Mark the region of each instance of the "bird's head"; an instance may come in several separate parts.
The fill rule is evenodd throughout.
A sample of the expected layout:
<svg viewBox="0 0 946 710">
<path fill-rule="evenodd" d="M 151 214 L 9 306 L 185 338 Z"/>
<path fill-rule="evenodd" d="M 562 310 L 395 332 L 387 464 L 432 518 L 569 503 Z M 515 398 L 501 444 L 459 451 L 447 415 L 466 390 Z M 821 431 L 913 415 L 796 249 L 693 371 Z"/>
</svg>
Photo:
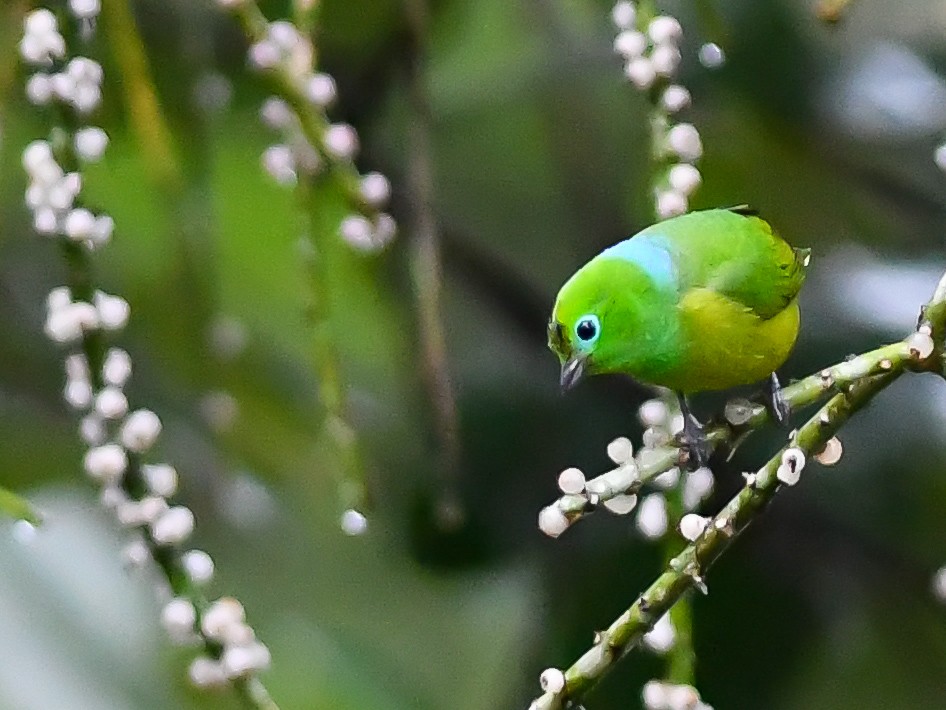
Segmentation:
<svg viewBox="0 0 946 710">
<path fill-rule="evenodd" d="M 571 389 L 586 376 L 609 373 L 624 373 L 645 381 L 656 363 L 662 360 L 674 343 L 675 329 L 672 320 L 673 309 L 667 307 L 667 295 L 642 268 L 625 260 L 598 257 L 579 269 L 563 286 L 558 294 L 548 326 L 548 344 L 561 363 L 561 385 L 563 390 Z"/>
</svg>

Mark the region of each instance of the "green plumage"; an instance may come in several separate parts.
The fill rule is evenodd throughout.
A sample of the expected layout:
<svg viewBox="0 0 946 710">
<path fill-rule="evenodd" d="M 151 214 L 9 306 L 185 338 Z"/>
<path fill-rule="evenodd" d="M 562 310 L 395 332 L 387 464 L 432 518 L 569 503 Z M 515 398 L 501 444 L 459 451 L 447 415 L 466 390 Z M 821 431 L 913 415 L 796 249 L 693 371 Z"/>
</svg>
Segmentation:
<svg viewBox="0 0 946 710">
<path fill-rule="evenodd" d="M 763 219 L 741 209 L 699 211 L 657 223 L 592 259 L 563 286 L 557 298 L 549 328 L 549 343 L 564 365 L 582 374 L 625 372 L 642 381 L 686 392 L 716 389 L 755 382 L 769 375 L 784 362 L 796 341 L 799 319 L 796 298 L 804 279 L 809 250 L 792 249 Z"/>
</svg>

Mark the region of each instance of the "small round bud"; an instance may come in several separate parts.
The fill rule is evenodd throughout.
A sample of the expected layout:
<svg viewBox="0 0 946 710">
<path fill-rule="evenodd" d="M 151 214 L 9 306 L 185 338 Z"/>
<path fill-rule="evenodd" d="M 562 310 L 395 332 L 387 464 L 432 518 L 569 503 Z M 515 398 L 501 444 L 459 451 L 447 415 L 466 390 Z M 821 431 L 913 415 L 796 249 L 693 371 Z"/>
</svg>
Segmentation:
<svg viewBox="0 0 946 710">
<path fill-rule="evenodd" d="M 633 446 L 629 438 L 623 437 L 619 437 L 610 442 L 607 447 L 607 455 L 615 464 L 624 464 L 633 458 Z"/>
<path fill-rule="evenodd" d="M 292 109 L 284 100 L 277 97 L 269 97 L 264 102 L 260 110 L 260 117 L 264 124 L 273 129 L 278 130 L 282 130 L 287 128 L 292 124 L 295 119 L 295 115 Z"/>
<path fill-rule="evenodd" d="M 201 656 L 194 659 L 189 666 L 188 673 L 189 678 L 195 687 L 204 689 L 224 686 L 229 681 L 221 663 L 205 656 Z M 217 0 L 219 4 L 230 3 L 235 5 L 243 0 Z"/>
<path fill-rule="evenodd" d="M 946 172 L 946 143 L 937 146 L 934 152 L 934 162 L 940 170 Z"/>
<path fill-rule="evenodd" d="M 130 306 L 124 298 L 99 291 L 94 296 L 95 309 L 102 328 L 111 331 L 121 330 L 126 324 L 130 315 Z"/>
<path fill-rule="evenodd" d="M 934 575 L 932 581 L 932 586 L 934 595 L 940 602 L 946 602 L 946 566 L 939 568 Z"/>
<path fill-rule="evenodd" d="M 196 585 L 202 585 L 206 584 L 212 580 L 214 572 L 214 564 L 212 558 L 205 552 L 201 550 L 191 550 L 182 555 L 182 564 L 189 579 Z"/>
<path fill-rule="evenodd" d="M 669 16 L 657 16 L 648 25 L 647 32 L 651 40 L 655 45 L 675 43 L 682 37 L 682 28 L 679 22 L 676 18 Z"/>
<path fill-rule="evenodd" d="M 568 468 L 561 472 L 557 481 L 559 489 L 565 494 L 575 495 L 580 494 L 584 491 L 586 482 L 585 476 L 581 470 L 577 468 Z"/>
<path fill-rule="evenodd" d="M 917 359 L 925 359 L 933 353 L 934 347 L 934 342 L 929 333 L 918 331 L 910 335 L 906 340 L 911 356 Z"/>
<path fill-rule="evenodd" d="M 309 78 L 306 83 L 305 90 L 306 95 L 311 102 L 318 107 L 323 109 L 328 107 L 335 102 L 337 95 L 337 88 L 334 80 L 330 75 L 323 73 L 316 73 Z"/>
<path fill-rule="evenodd" d="M 380 173 L 375 172 L 367 174 L 361 179 L 360 190 L 362 198 L 371 206 L 377 208 L 383 207 L 389 200 L 391 192 L 390 184 L 386 177 Z"/>
<path fill-rule="evenodd" d="M 161 431 L 161 422 L 155 413 L 146 409 L 140 409 L 129 415 L 122 424 L 120 435 L 122 443 L 127 449 L 139 453 L 146 451 L 154 444 Z"/>
<path fill-rule="evenodd" d="M 351 536 L 358 536 L 363 534 L 367 531 L 368 523 L 367 518 L 361 513 L 354 509 L 348 509 L 342 515 L 340 521 L 340 527 L 345 534 Z"/>
<path fill-rule="evenodd" d="M 127 456 L 124 450 L 116 444 L 106 444 L 88 450 L 83 458 L 84 467 L 88 475 L 95 480 L 105 483 L 113 483 L 118 481 L 124 473 L 128 464 Z"/>
<path fill-rule="evenodd" d="M 295 157 L 288 145 L 274 145 L 266 149 L 261 156 L 261 161 L 264 169 L 278 184 L 290 186 L 296 183 L 297 178 Z"/>
<path fill-rule="evenodd" d="M 656 211 L 659 219 L 666 219 L 683 214 L 687 211 L 688 203 L 686 196 L 675 190 L 666 190 L 658 193 L 656 197 Z"/>
<path fill-rule="evenodd" d="M 694 166 L 688 163 L 680 163 L 672 166 L 668 172 L 668 183 L 673 190 L 685 196 L 689 196 L 698 188 L 701 183 L 701 175 L 698 169 Z"/>
<path fill-rule="evenodd" d="M 76 152 L 81 159 L 87 162 L 95 162 L 101 159 L 104 154 L 109 142 L 108 137 L 104 130 L 98 127 L 88 127 L 77 130 L 74 139 L 74 144 Z"/>
<path fill-rule="evenodd" d="M 187 598 L 175 598 L 166 604 L 161 613 L 161 623 L 173 643 L 184 644 L 191 642 L 195 635 L 196 611 L 193 605 Z"/>
<path fill-rule="evenodd" d="M 167 464 L 144 464 L 141 468 L 142 476 L 149 490 L 153 495 L 165 498 L 169 498 L 176 493 L 178 484 L 178 474 L 174 467 Z"/>
<path fill-rule="evenodd" d="M 636 523 L 639 531 L 648 539 L 655 539 L 663 536 L 667 530 L 668 518 L 665 499 L 661 493 L 649 495 L 643 499 L 639 507 Z"/>
<path fill-rule="evenodd" d="M 633 511 L 637 504 L 638 500 L 638 495 L 618 494 L 603 502 L 603 506 L 610 512 L 617 515 L 626 515 Z"/>
<path fill-rule="evenodd" d="M 323 138 L 325 149 L 331 156 L 338 160 L 349 160 L 353 159 L 358 149 L 358 139 L 357 134 L 354 128 L 347 124 L 332 124 L 325 132 Z"/>
<path fill-rule="evenodd" d="M 70 379 L 65 386 L 63 396 L 66 402 L 75 409 L 79 410 L 83 410 L 87 408 L 91 405 L 93 398 L 93 393 L 91 385 L 87 379 Z"/>
<path fill-rule="evenodd" d="M 644 402 L 639 409 L 639 418 L 642 424 L 647 427 L 665 427 L 669 414 L 667 406 L 661 399 L 653 399 Z"/>
<path fill-rule="evenodd" d="M 674 46 L 666 44 L 656 46 L 650 57 L 655 73 L 664 77 L 671 77 L 676 71 L 681 61 L 681 55 L 679 50 Z"/>
<path fill-rule="evenodd" d="M 213 602 L 203 614 L 201 621 L 201 629 L 204 635 L 211 639 L 222 640 L 227 634 L 231 626 L 244 624 L 245 618 L 245 610 L 239 601 L 231 597 L 223 597 Z"/>
<path fill-rule="evenodd" d="M 178 544 L 186 540 L 193 533 L 194 523 L 194 517 L 192 512 L 189 508 L 182 506 L 175 506 L 169 508 L 154 521 L 151 526 L 151 533 L 156 544 L 163 545 L 171 545 Z"/>
<path fill-rule="evenodd" d="M 642 33 L 635 30 L 628 30 L 622 32 L 616 36 L 613 46 L 615 52 L 627 59 L 631 59 L 641 57 L 647 49 L 647 37 Z"/>
<path fill-rule="evenodd" d="M 680 533 L 686 540 L 693 541 L 697 539 L 705 530 L 709 521 L 708 519 L 700 515 L 691 513 L 683 516 L 680 521 L 679 525 Z"/>
<path fill-rule="evenodd" d="M 340 235 L 348 244 L 357 249 L 362 250 L 370 250 L 373 246 L 373 226 L 370 220 L 361 215 L 349 215 L 342 220 L 340 227 Z"/>
<path fill-rule="evenodd" d="M 556 694 L 562 691 L 565 686 L 565 677 L 562 671 L 556 668 L 548 668 L 541 673 L 540 678 L 540 687 L 545 692 Z"/>
<path fill-rule="evenodd" d="M 715 480 L 712 471 L 707 467 L 701 467 L 687 474 L 684 481 L 682 498 L 685 509 L 693 509 L 701 502 L 712 492 Z"/>
<path fill-rule="evenodd" d="M 612 11 L 612 20 L 615 26 L 623 30 L 628 29 L 635 25 L 636 17 L 636 8 L 633 2 L 626 0 L 621 0 L 614 5 Z"/>
<path fill-rule="evenodd" d="M 649 88 L 655 81 L 657 74 L 652 62 L 648 59 L 643 57 L 639 57 L 630 60 L 625 66 L 625 74 L 630 81 L 639 89 L 644 90 Z"/>
<path fill-rule="evenodd" d="M 659 654 L 663 654 L 667 652 L 673 647 L 675 640 L 675 630 L 670 617 L 669 613 L 662 615 L 654 625 L 653 629 L 644 635 L 643 641 L 645 645 L 652 651 Z"/>
<path fill-rule="evenodd" d="M 270 652 L 266 646 L 258 642 L 254 642 L 247 645 L 230 646 L 225 649 L 221 658 L 221 664 L 228 678 L 233 679 L 264 670 L 269 667 L 271 660 Z"/>
<path fill-rule="evenodd" d="M 70 10 L 75 17 L 81 20 L 91 20 L 98 16 L 101 8 L 100 0 L 69 0 L 69 6 Z"/>
<path fill-rule="evenodd" d="M 539 514 L 538 521 L 538 525 L 540 530 L 549 537 L 556 538 L 560 536 L 569 526 L 569 521 L 563 512 L 557 506 L 553 505 L 542 509 Z"/>
<path fill-rule="evenodd" d="M 125 415 L 128 409 L 128 402 L 126 397 L 119 387 L 109 386 L 99 391 L 95 398 L 95 410 L 103 419 L 117 419 Z"/>
<path fill-rule="evenodd" d="M 103 366 L 103 378 L 107 384 L 117 387 L 122 387 L 130 377 L 132 369 L 132 362 L 128 353 L 120 348 L 110 348 L 107 353 Z"/>
<path fill-rule="evenodd" d="M 722 48 L 717 43 L 709 42 L 702 45 L 699 51 L 698 56 L 700 63 L 705 67 L 709 69 L 715 69 L 725 65 L 725 54 Z"/>
<path fill-rule="evenodd" d="M 688 123 L 680 123 L 672 127 L 667 133 L 666 142 L 667 148 L 673 153 L 679 156 L 683 161 L 690 162 L 694 161 L 701 157 L 703 149 L 699 133 L 693 125 Z"/>
<path fill-rule="evenodd" d="M 37 73 L 30 77 L 25 88 L 27 97 L 31 104 L 42 106 L 48 104 L 51 100 L 54 94 L 52 82 L 49 75 L 44 73 Z"/>
<path fill-rule="evenodd" d="M 84 208 L 78 208 L 70 211 L 66 216 L 63 223 L 63 231 L 68 238 L 73 241 L 82 241 L 88 239 L 92 234 L 95 228 L 95 216 L 88 210 Z"/>
</svg>

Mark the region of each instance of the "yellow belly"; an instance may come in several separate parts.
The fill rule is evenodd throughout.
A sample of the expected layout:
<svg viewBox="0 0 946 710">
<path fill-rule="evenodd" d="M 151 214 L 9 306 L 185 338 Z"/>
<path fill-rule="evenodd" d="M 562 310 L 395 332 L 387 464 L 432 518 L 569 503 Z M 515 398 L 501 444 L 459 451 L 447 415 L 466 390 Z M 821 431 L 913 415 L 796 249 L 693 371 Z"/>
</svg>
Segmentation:
<svg viewBox="0 0 946 710">
<path fill-rule="evenodd" d="M 757 382 L 767 377 L 785 362 L 793 347 L 799 330 L 799 309 L 795 299 L 776 316 L 764 321 L 748 308 L 710 289 L 695 289 L 684 296 L 679 305 L 686 352 L 679 366 L 669 373 L 666 382 L 657 383 L 685 393 L 708 390 L 717 390 Z"/>
</svg>

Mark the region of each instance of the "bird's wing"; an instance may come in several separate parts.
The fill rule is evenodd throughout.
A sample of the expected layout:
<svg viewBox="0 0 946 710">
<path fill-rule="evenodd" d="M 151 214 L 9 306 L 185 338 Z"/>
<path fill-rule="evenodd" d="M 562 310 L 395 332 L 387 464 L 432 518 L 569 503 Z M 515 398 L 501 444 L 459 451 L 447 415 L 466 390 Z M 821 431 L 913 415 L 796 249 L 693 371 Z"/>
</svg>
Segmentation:
<svg viewBox="0 0 946 710">
<path fill-rule="evenodd" d="M 793 248 L 774 232 L 768 223 L 746 209 L 738 208 L 734 210 L 715 210 L 692 213 L 692 220 L 679 220 L 673 233 L 666 235 L 668 245 L 676 252 L 675 259 L 680 266 L 680 291 L 695 288 L 709 288 L 746 307 L 763 319 L 774 317 L 790 304 L 797 295 L 804 281 L 809 250 Z"/>
</svg>

